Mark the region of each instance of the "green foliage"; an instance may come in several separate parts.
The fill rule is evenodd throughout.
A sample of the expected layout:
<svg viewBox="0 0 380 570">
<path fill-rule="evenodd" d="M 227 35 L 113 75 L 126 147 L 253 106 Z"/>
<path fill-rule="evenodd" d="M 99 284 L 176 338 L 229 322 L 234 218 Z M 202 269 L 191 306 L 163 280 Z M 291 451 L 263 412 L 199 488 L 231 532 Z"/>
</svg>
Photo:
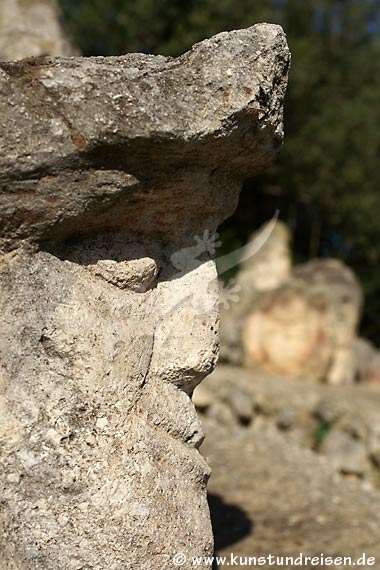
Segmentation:
<svg viewBox="0 0 380 570">
<path fill-rule="evenodd" d="M 340 255 L 356 269 L 363 280 L 367 294 L 367 310 L 363 321 L 372 338 L 380 342 L 380 324 L 376 324 L 380 308 L 377 267 L 380 263 L 380 171 L 378 164 L 380 149 L 380 106 L 378 101 L 380 90 L 380 0 L 132 0 L 61 0 L 67 25 L 85 55 L 111 55 L 129 52 L 145 52 L 176 56 L 185 51 L 194 43 L 220 31 L 249 26 L 259 21 L 268 21 L 282 24 L 287 34 L 293 60 L 285 112 L 286 142 L 279 161 L 261 180 L 263 194 L 266 187 L 277 187 L 291 205 L 282 215 L 295 225 L 302 225 L 302 212 L 312 212 L 307 246 L 296 239 L 296 257 L 300 259 L 320 253 L 325 234 L 337 234 L 345 245 L 342 251 L 328 250 L 327 254 Z M 230 230 L 227 241 L 234 242 Z"/>
<path fill-rule="evenodd" d="M 313 434 L 313 449 L 318 450 L 322 444 L 331 429 L 333 425 L 333 423 L 324 419 L 319 419 L 319 421 L 318 425 Z"/>
<path fill-rule="evenodd" d="M 252 0 L 241 0 L 237 2 L 230 0 L 159 0 L 109 0 L 105 3 L 101 0 L 60 0 L 67 25 L 84 55 L 114 55 L 137 51 L 176 56 L 190 48 L 194 43 L 218 32 L 251 25 L 258 21 L 269 20 L 272 13 L 272 2 L 252 2 Z"/>
</svg>

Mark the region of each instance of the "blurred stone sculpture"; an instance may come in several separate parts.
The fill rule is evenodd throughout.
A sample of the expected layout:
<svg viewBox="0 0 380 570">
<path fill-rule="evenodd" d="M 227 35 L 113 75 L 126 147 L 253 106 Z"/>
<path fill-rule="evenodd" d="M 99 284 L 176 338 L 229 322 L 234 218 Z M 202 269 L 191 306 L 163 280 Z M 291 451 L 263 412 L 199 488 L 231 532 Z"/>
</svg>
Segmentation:
<svg viewBox="0 0 380 570">
<path fill-rule="evenodd" d="M 0 0 L 0 61 L 17 60 L 33 56 L 66 56 L 78 54 L 67 37 L 61 25 L 59 5 L 57 0 Z"/>
<path fill-rule="evenodd" d="M 222 33 L 199 44 L 179 59 L 138 55 L 107 58 L 40 58 L 0 64 L 1 178 L 0 211 L 1 228 L 0 303 L 2 318 L 0 348 L 0 484 L 0 547 L 2 568 L 9 570 L 148 569 L 171 568 L 174 553 L 183 553 L 187 560 L 182 568 L 193 568 L 191 557 L 213 554 L 213 541 L 206 496 L 209 468 L 198 452 L 204 434 L 189 396 L 197 384 L 214 368 L 218 352 L 218 308 L 217 277 L 212 255 L 212 236 L 218 224 L 234 211 L 243 179 L 262 170 L 274 157 L 283 139 L 282 108 L 290 56 L 281 27 L 263 24 L 245 30 Z"/>
<path fill-rule="evenodd" d="M 288 280 L 291 271 L 290 233 L 285 223 L 278 220 L 274 220 L 266 224 L 251 236 L 241 254 L 241 261 L 238 274 L 236 278 L 236 287 L 239 292 L 238 303 L 232 303 L 222 311 L 221 332 L 221 358 L 235 364 L 241 364 L 243 360 L 242 329 L 248 313 L 264 293 L 275 290 Z"/>
<path fill-rule="evenodd" d="M 269 224 L 265 224 L 262 228 L 251 236 L 242 254 L 243 261 L 240 265 L 239 278 L 239 283 L 244 289 L 248 288 L 258 292 L 269 291 L 277 288 L 287 281 L 290 276 L 292 267 L 290 245 L 290 232 L 287 225 L 277 219 L 268 238 L 262 244 L 262 236 Z"/>
<path fill-rule="evenodd" d="M 359 283 L 352 271 L 339 260 L 316 260 L 297 266 L 290 273 L 289 237 L 282 225 L 279 224 L 260 252 L 249 260 L 249 269 L 244 262 L 236 280 L 241 287 L 240 301 L 222 314 L 222 355 L 233 363 L 243 363 L 248 367 L 279 376 L 316 381 L 325 381 L 332 384 L 351 383 L 355 378 L 353 351 L 361 309 L 362 295 Z"/>
</svg>

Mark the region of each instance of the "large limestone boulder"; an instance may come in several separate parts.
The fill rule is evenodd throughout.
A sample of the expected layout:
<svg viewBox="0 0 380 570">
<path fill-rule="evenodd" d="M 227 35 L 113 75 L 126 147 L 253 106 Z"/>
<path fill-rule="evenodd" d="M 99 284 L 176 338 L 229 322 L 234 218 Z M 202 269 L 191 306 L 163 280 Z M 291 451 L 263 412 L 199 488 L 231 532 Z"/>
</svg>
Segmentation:
<svg viewBox="0 0 380 570">
<path fill-rule="evenodd" d="M 328 315 L 328 308 L 326 300 L 317 300 L 310 296 L 308 289 L 299 284 L 291 283 L 273 293 L 259 299 L 248 315 L 242 330 L 242 339 L 245 364 L 250 368 L 263 370 L 281 377 L 313 379 L 318 380 L 324 378 L 327 371 L 330 360 L 332 348 L 329 342 L 332 336 L 329 328 Z"/>
<path fill-rule="evenodd" d="M 198 451 L 204 435 L 190 397 L 194 388 L 214 367 L 218 352 L 218 283 L 212 255 L 216 226 L 234 210 L 243 178 L 257 173 L 272 160 L 282 142 L 282 108 L 290 55 L 280 27 L 265 24 L 222 34 L 201 43 L 179 59 L 140 55 L 106 58 L 40 58 L 0 64 L 1 256 L 0 260 L 1 360 L 0 393 L 0 528 L 1 561 L 3 570 L 159 569 L 171 567 L 175 552 L 186 556 L 185 569 L 194 568 L 190 557 L 213 554 L 213 542 L 206 497 L 209 468 Z"/>
<path fill-rule="evenodd" d="M 42 56 L 46 55 L 59 56 L 66 56 L 78 54 L 72 45 L 61 26 L 59 5 L 57 0 L 0 0 L 0 61 L 17 60 L 31 56 Z"/>
</svg>

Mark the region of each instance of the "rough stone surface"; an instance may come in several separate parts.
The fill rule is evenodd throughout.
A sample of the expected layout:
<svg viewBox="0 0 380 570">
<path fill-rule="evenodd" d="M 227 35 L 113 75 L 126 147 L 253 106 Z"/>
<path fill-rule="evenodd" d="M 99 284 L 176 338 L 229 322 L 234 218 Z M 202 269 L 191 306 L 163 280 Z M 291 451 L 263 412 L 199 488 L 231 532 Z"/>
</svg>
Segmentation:
<svg viewBox="0 0 380 570">
<path fill-rule="evenodd" d="M 0 61 L 19 60 L 26 57 L 47 55 L 56 56 L 64 56 L 77 55 L 77 51 L 73 47 L 62 28 L 60 20 L 60 12 L 57 0 L 1 0 L 0 5 Z"/>
<path fill-rule="evenodd" d="M 333 384 L 352 383 L 355 378 L 355 371 L 353 357 L 353 350 L 356 337 L 363 299 L 361 286 L 356 276 L 350 268 L 338 260 L 317 260 L 295 267 L 293 274 L 295 280 L 302 283 L 321 322 L 316 328 L 315 348 L 327 353 L 330 346 L 329 361 L 326 374 L 316 372 L 314 378 L 319 379 L 325 378 L 328 383 Z M 310 362 L 306 364 L 306 359 L 304 365 L 305 371 Z"/>
<path fill-rule="evenodd" d="M 246 246 L 244 255 L 248 257 L 248 261 L 243 261 L 235 283 L 241 289 L 238 303 L 230 305 L 222 314 L 222 357 L 234 364 L 243 363 L 249 368 L 287 378 L 298 378 L 313 381 L 325 381 L 332 384 L 351 383 L 356 379 L 357 374 L 354 355 L 354 347 L 362 300 L 361 288 L 356 277 L 350 269 L 338 260 L 316 260 L 297 266 L 291 271 L 289 244 L 289 233 L 284 225 L 277 221 L 267 240 L 261 245 L 269 224 L 259 231 Z"/>
<path fill-rule="evenodd" d="M 374 569 L 379 567 L 380 551 L 378 538 L 380 530 L 380 462 L 376 463 L 380 457 L 380 392 L 371 385 L 345 385 L 333 386 L 280 379 L 229 366 L 219 366 L 193 394 L 196 403 L 198 389 L 207 394 L 208 405 L 203 408 L 202 417 L 206 438 L 202 449 L 212 469 L 208 490 L 217 555 L 231 560 L 231 553 L 242 558 L 239 567 L 248 567 L 244 557 L 279 556 L 332 556 L 350 556 L 356 562 L 363 553 L 376 558 Z M 253 405 L 251 421 L 243 424 L 228 398 L 232 390 L 244 392 Z M 288 567 L 284 564 L 268 564 L 264 567 Z M 316 564 L 316 568 L 326 568 L 325 564 Z M 331 568 L 343 568 L 338 563 Z"/>
<path fill-rule="evenodd" d="M 193 401 L 204 420 L 210 419 L 223 426 L 227 426 L 231 433 L 237 433 L 244 427 L 265 425 L 275 429 L 284 435 L 287 440 L 326 458 L 332 469 L 345 476 L 364 478 L 369 483 L 377 489 L 380 485 L 380 392 L 375 384 L 341 385 L 335 386 L 312 383 L 301 383 L 296 379 L 289 379 L 285 382 L 280 378 L 229 366 L 219 365 L 205 382 L 194 391 Z M 244 415 L 236 403 L 241 401 L 244 394 Z"/>
<path fill-rule="evenodd" d="M 274 430 L 272 426 L 255 424 L 237 432 L 210 419 L 205 418 L 206 441 L 203 448 L 212 468 L 212 475 L 209 484 L 210 502 L 217 554 L 231 560 L 231 552 L 243 561 L 235 567 L 242 568 L 249 567 L 245 557 L 278 556 L 310 556 L 351 557 L 355 563 L 365 552 L 367 557 L 375 557 L 375 564 L 357 567 L 378 568 L 380 557 L 379 535 L 380 531 L 380 495 L 378 491 L 369 488 L 366 481 L 341 479 L 324 457 L 317 456 L 307 449 L 303 449 Z M 338 564 L 313 564 L 312 567 L 321 570 L 327 567 L 337 569 L 351 566 Z M 292 568 L 285 564 L 275 564 L 264 565 L 263 568 Z M 227 566 L 219 564 L 220 570 Z"/>
<path fill-rule="evenodd" d="M 324 439 L 320 448 L 321 453 L 325 455 L 339 471 L 347 475 L 354 474 L 352 475 L 364 476 L 370 469 L 369 459 L 366 448 L 359 439 L 353 438 L 350 433 L 334 430 L 328 433 Z"/>
<path fill-rule="evenodd" d="M 218 283 L 212 255 L 215 226 L 234 210 L 243 177 L 257 173 L 271 161 L 282 141 L 282 106 L 290 56 L 280 27 L 263 24 L 245 30 L 223 33 L 200 44 L 178 59 L 137 55 L 109 58 L 55 59 L 44 57 L 0 64 L 0 166 L 2 255 L 0 260 L 1 362 L 0 393 L 0 527 L 1 570 L 118 570 L 126 568 L 153 570 L 172 567 L 171 558 L 178 551 L 189 557 L 184 569 L 193 568 L 190 557 L 212 554 L 213 543 L 205 492 L 210 469 L 197 451 L 204 434 L 189 396 L 195 387 L 214 367 L 218 351 Z"/>
</svg>

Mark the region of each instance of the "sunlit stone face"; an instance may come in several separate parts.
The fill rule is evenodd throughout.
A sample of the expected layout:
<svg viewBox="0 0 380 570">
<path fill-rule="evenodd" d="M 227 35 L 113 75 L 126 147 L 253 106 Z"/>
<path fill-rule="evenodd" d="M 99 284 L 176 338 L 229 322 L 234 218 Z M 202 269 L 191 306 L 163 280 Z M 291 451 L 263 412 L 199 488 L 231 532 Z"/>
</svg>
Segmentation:
<svg viewBox="0 0 380 570">
<path fill-rule="evenodd" d="M 160 308 L 160 318 L 156 328 L 155 337 L 155 348 L 152 361 L 152 374 L 156 376 L 163 381 L 171 382 L 182 388 L 189 393 L 212 369 L 216 363 L 218 347 L 218 285 L 216 269 L 213 261 L 209 260 L 198 264 L 188 272 L 183 272 L 174 273 L 173 277 L 166 280 L 164 275 L 157 287 L 157 301 Z M 163 353 L 166 357 L 162 358 Z"/>
<path fill-rule="evenodd" d="M 64 568 L 73 569 L 95 558 L 102 560 L 104 542 L 114 545 L 115 559 L 108 553 L 107 568 L 120 568 L 119 563 L 131 564 L 129 540 L 145 548 L 147 539 L 158 556 L 168 533 L 174 535 L 178 520 L 172 519 L 173 507 L 193 538 L 192 548 L 212 551 L 211 533 L 199 535 L 195 528 L 210 528 L 205 490 L 209 469 L 197 450 L 203 439 L 203 431 L 189 396 L 195 386 L 215 366 L 218 344 L 217 282 L 214 262 L 207 259 L 182 272 L 173 267 L 160 244 L 127 242 L 122 248 L 116 239 L 106 246 L 101 238 L 52 253 L 18 253 L 8 259 L 0 275 L 1 309 L 7 333 L 1 343 L 2 360 L 10 363 L 1 376 L 0 444 L 6 451 L 1 461 L 7 477 L 5 494 L 8 506 L 5 529 L 17 515 L 20 532 L 14 535 L 15 559 L 22 569 L 23 557 L 34 560 L 35 568 L 43 568 L 45 556 L 56 559 Z M 190 548 L 185 536 L 178 536 L 177 551 Z M 74 542 L 78 549 L 75 560 L 65 546 Z M 19 492 L 25 493 L 23 499 L 14 500 Z M 27 523 L 33 511 L 33 527 Z M 15 515 L 21 503 L 23 512 Z M 73 524 L 78 530 L 73 538 Z M 133 555 L 138 557 L 138 545 Z"/>
</svg>

